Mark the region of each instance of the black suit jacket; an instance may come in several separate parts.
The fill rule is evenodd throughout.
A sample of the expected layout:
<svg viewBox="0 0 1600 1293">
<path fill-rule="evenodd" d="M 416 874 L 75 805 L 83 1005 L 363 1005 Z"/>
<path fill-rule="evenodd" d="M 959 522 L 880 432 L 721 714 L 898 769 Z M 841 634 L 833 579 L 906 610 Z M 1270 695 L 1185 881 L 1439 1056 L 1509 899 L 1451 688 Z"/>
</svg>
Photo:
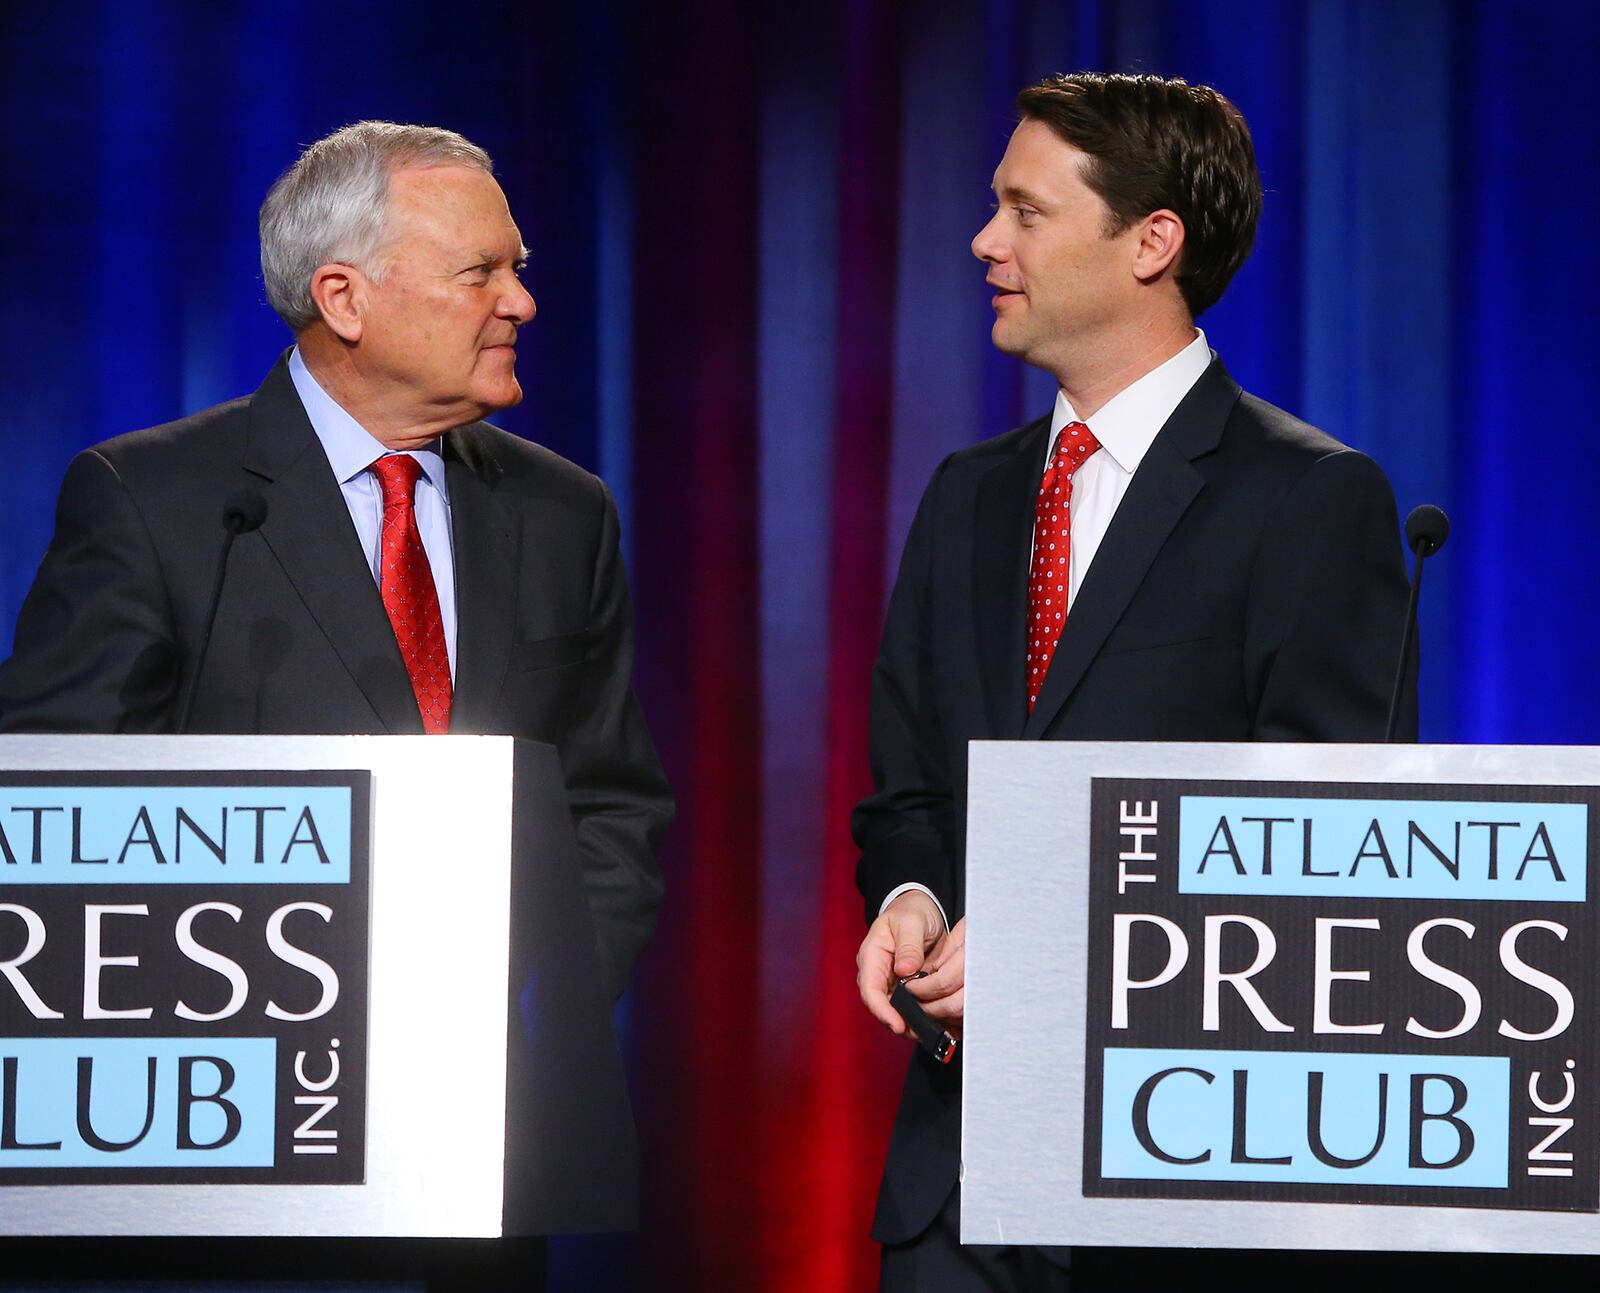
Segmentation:
<svg viewBox="0 0 1600 1293">
<path fill-rule="evenodd" d="M 197 733 L 421 734 L 421 718 L 399 650 L 340 490 L 290 379 L 285 356 L 254 395 L 87 449 L 69 466 L 58 504 L 55 534 L 18 620 L 13 657 L 0 666 L 0 731 L 158 732 L 171 730 L 190 677 L 215 570 L 224 501 L 236 490 L 255 489 L 268 501 L 267 521 L 236 542 L 190 726 Z M 442 437 L 451 508 L 458 628 L 451 732 L 512 735 L 555 744 L 560 753 L 606 990 L 616 996 L 652 929 L 661 893 L 655 850 L 673 814 L 672 800 L 631 687 L 632 627 L 614 504 L 600 480 L 552 453 L 481 422 Z"/>
<path fill-rule="evenodd" d="M 913 521 L 891 600 L 872 684 L 870 749 L 875 790 L 856 810 L 852 829 L 861 852 L 857 876 L 870 922 L 895 886 L 917 881 L 936 893 L 952 924 L 964 914 L 967 746 L 974 739 L 1382 741 L 1408 594 L 1394 496 L 1376 464 L 1273 406 L 1242 393 L 1216 357 L 1156 437 L 1130 484 L 1073 603 L 1036 706 L 1028 714 L 1024 681 L 1027 578 L 1035 497 L 1050 435 L 1047 418 L 950 456 L 938 468 Z M 959 1150 L 959 1061 L 946 1069 L 918 1051 L 908 1073 L 880 1196 L 874 1236 L 891 1244 L 913 1238 L 932 1221 L 956 1181 Z M 1415 736 L 1415 690 L 1408 698 L 1404 730 Z"/>
</svg>

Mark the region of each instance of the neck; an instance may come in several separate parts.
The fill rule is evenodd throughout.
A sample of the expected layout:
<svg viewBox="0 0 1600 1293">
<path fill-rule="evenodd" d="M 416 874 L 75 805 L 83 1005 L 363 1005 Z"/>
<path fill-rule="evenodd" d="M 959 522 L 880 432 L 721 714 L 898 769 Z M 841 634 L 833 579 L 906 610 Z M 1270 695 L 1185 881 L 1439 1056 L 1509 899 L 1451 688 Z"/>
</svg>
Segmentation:
<svg viewBox="0 0 1600 1293">
<path fill-rule="evenodd" d="M 297 344 L 307 369 L 326 393 L 365 430 L 388 449 L 396 452 L 420 449 L 470 418 L 430 417 L 413 409 L 397 409 L 393 394 L 375 385 L 356 361 L 353 350 L 338 339 L 321 336 L 313 329 L 297 336 Z"/>
<path fill-rule="evenodd" d="M 1116 337 L 1102 339 L 1086 351 L 1050 369 L 1078 418 L 1087 420 L 1122 391 L 1184 350 L 1198 335 L 1191 319 L 1183 318 L 1146 321 Z"/>
</svg>

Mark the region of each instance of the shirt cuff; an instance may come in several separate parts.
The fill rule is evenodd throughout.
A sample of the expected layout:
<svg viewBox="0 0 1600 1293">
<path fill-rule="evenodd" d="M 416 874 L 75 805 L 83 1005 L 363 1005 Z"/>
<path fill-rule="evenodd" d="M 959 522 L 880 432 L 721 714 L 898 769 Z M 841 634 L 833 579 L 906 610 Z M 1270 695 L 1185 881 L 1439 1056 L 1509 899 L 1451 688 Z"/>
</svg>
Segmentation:
<svg viewBox="0 0 1600 1293">
<path fill-rule="evenodd" d="M 934 903 L 947 932 L 950 928 L 948 919 L 942 905 L 932 891 L 925 886 L 914 882 L 900 885 L 891 891 L 880 906 L 879 916 L 900 895 L 909 891 L 916 891 L 926 894 Z"/>
</svg>

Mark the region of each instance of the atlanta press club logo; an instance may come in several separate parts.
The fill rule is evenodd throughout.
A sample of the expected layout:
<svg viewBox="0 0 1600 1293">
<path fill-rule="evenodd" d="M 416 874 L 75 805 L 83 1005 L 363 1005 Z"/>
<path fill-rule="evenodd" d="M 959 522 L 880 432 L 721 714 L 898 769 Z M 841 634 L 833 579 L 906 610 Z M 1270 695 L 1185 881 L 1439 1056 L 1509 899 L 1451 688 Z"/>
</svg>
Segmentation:
<svg viewBox="0 0 1600 1293">
<path fill-rule="evenodd" d="M 364 1177 L 370 774 L 320 771 L 290 773 L 8 774 L 0 782 L 0 1183 L 359 1183 Z"/>
<path fill-rule="evenodd" d="M 1085 1193 L 1096 1196 L 1362 1202 L 1595 1211 L 1600 1201 L 1595 1128 L 1593 1010 L 1580 1000 L 1595 960 L 1594 912 L 1587 893 L 1596 796 L 1587 788 L 1244 783 L 1099 779 L 1093 785 Z"/>
</svg>

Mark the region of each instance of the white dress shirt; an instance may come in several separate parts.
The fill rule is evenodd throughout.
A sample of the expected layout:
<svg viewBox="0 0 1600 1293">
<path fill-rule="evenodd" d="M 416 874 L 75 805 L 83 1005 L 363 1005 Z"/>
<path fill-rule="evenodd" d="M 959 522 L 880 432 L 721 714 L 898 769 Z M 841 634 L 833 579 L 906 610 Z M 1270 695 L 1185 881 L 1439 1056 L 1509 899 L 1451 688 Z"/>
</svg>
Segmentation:
<svg viewBox="0 0 1600 1293">
<path fill-rule="evenodd" d="M 1209 365 L 1212 357 L 1204 333 L 1198 330 L 1195 339 L 1180 352 L 1118 393 L 1090 418 L 1079 419 L 1064 391 L 1058 391 L 1051 420 L 1051 431 L 1039 469 L 1041 479 L 1053 455 L 1061 432 L 1069 422 L 1084 421 L 1101 447 L 1082 463 L 1072 478 L 1068 612 L 1133 477 L 1157 434 Z M 919 890 L 932 897 L 948 929 L 949 922 L 938 899 L 923 885 L 909 882 L 889 892 L 879 913 L 904 891 Z"/>
<path fill-rule="evenodd" d="M 1196 338 L 1180 352 L 1120 392 L 1088 419 L 1079 419 L 1064 392 L 1058 391 L 1051 420 L 1051 432 L 1040 468 L 1041 479 L 1054 453 L 1061 430 L 1072 421 L 1085 421 L 1101 447 L 1087 458 L 1072 478 L 1068 611 L 1136 470 L 1160 430 L 1209 365 L 1212 357 L 1204 334 L 1197 330 Z"/>
<path fill-rule="evenodd" d="M 318 384 L 295 347 L 290 356 L 288 372 L 332 469 L 375 582 L 379 580 L 383 507 L 381 486 L 369 467 L 391 451 L 365 429 Z M 450 508 L 444 462 L 435 444 L 409 453 L 422 467 L 413 500 L 417 524 L 435 584 L 452 679 L 456 673 L 456 606 Z"/>
</svg>

